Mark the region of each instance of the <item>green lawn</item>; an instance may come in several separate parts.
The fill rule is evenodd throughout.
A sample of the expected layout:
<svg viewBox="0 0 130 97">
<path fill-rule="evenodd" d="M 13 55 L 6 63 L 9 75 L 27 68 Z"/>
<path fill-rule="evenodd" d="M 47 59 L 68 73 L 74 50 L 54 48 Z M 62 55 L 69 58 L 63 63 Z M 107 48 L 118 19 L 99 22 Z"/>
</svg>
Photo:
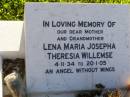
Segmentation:
<svg viewBox="0 0 130 97">
<path fill-rule="evenodd" d="M 116 3 L 121 4 L 129 4 L 130 2 L 130 0 L 0 0 L 0 20 L 23 20 L 24 8 L 25 1 L 26 2 L 64 2 L 79 3 L 111 3 L 118 4 Z"/>
</svg>

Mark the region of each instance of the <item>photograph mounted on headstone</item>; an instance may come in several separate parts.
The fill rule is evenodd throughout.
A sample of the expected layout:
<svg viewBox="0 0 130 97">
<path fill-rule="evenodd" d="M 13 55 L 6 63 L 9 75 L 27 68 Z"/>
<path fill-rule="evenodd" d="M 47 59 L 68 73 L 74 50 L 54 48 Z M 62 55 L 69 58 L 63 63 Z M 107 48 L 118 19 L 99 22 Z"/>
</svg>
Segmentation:
<svg viewBox="0 0 130 97">
<path fill-rule="evenodd" d="M 129 84 L 130 76 L 130 60 L 129 62 L 130 56 L 130 31 L 129 27 L 130 23 L 129 19 L 130 17 L 129 10 L 130 6 L 126 5 L 102 4 L 71 4 L 49 3 L 25 3 L 25 21 L 24 25 L 25 29 L 25 40 L 26 48 L 25 46 L 26 56 L 26 75 L 27 89 L 29 93 L 36 92 L 40 93 L 53 92 L 67 92 L 74 91 L 89 90 L 94 89 L 95 85 L 99 83 L 103 85 L 107 88 L 125 87 Z"/>
</svg>

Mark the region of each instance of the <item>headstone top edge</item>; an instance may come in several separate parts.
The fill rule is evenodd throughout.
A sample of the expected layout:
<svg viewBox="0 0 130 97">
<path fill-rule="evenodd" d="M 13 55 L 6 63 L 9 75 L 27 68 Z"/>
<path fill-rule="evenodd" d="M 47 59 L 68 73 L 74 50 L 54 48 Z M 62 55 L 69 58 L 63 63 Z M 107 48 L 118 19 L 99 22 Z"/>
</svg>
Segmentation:
<svg viewBox="0 0 130 97">
<path fill-rule="evenodd" d="M 61 3 L 55 2 L 54 3 L 48 2 L 26 2 L 25 5 L 26 6 L 34 4 L 32 5 L 39 5 L 37 6 L 42 5 L 95 5 L 100 6 L 102 5 L 105 6 L 103 5 L 107 6 L 105 5 L 110 6 L 130 6 L 129 4 L 119 4 L 105 3 L 78 3 L 80 2 L 76 3 L 66 2 Z"/>
</svg>

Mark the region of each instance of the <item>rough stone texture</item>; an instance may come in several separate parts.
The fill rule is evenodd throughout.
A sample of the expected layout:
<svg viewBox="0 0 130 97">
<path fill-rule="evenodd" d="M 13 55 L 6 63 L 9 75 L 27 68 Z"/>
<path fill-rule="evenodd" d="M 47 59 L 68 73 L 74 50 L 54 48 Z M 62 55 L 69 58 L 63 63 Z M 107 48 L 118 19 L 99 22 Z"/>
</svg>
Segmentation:
<svg viewBox="0 0 130 97">
<path fill-rule="evenodd" d="M 24 59 L 18 59 L 18 58 L 13 60 L 11 59 L 4 59 L 3 66 L 3 75 L 5 84 L 3 85 L 7 84 L 6 85 L 4 89 L 7 87 L 8 91 L 11 93 L 10 96 L 12 95 L 12 97 L 24 97 L 26 96 L 25 85 L 25 78 L 24 80 L 25 74 L 25 64 Z M 5 96 L 9 96 L 9 94 L 5 93 Z"/>
<path fill-rule="evenodd" d="M 4 59 L 3 62 L 3 69 L 4 73 L 3 71 L 4 76 L 3 74 L 4 77 L 13 72 L 14 71 L 20 72 L 19 73 L 22 78 L 25 76 L 25 64 L 24 59 L 20 59 L 18 58 L 13 60 L 11 59 Z"/>
<path fill-rule="evenodd" d="M 2 63 L 3 63 L 2 61 L 2 57 L 0 55 L 0 97 L 3 97 L 3 83 L 2 72 L 3 72 L 2 67 Z"/>
<path fill-rule="evenodd" d="M 12 96 L 13 97 L 25 97 L 24 85 L 21 78 L 17 72 L 14 72 L 9 74 L 4 78 L 5 84 L 6 82 L 7 87 L 9 90 Z"/>
</svg>

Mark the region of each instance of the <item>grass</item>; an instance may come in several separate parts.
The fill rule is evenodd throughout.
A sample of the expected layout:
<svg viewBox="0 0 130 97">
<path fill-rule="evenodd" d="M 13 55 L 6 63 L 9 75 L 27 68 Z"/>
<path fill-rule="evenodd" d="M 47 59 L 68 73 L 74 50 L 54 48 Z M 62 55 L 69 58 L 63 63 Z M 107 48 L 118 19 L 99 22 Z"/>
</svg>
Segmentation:
<svg viewBox="0 0 130 97">
<path fill-rule="evenodd" d="M 104 3 L 119 4 L 130 4 L 130 0 L 0 0 L 0 20 L 23 20 L 24 8 L 25 2 L 63 2 L 61 3 L 65 2 L 78 3 Z"/>
</svg>

